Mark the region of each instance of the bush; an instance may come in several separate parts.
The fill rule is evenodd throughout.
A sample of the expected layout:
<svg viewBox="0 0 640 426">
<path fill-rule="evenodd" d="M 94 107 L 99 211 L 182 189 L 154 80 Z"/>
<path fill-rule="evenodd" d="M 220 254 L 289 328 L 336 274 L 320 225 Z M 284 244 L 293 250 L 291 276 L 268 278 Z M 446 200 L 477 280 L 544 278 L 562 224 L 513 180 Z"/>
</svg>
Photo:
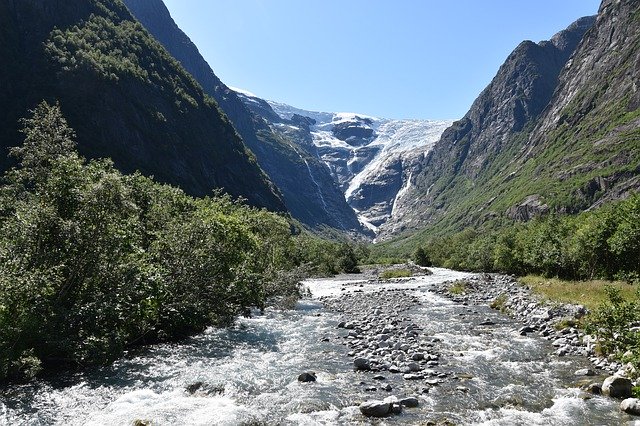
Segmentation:
<svg viewBox="0 0 640 426">
<path fill-rule="evenodd" d="M 228 324 L 238 315 L 248 313 L 250 307 L 264 308 L 270 302 L 290 304 L 299 294 L 298 282 L 308 270 L 334 268 L 336 245 L 293 230 L 291 224 L 280 216 L 250 207 L 218 193 L 203 199 L 194 199 L 178 189 L 156 183 L 138 174 L 123 177 L 108 160 L 86 161 L 75 152 L 74 132 L 68 126 L 57 105 L 41 103 L 24 123 L 25 144 L 10 151 L 18 160 L 18 166 L 6 173 L 0 191 L 0 379 L 33 377 L 42 370 L 63 366 L 105 363 L 121 355 L 126 348 L 138 344 L 181 338 L 210 326 Z"/>
<path fill-rule="evenodd" d="M 431 260 L 430 260 L 429 256 L 426 251 L 423 247 L 418 247 L 415 251 L 413 255 L 413 261 L 418 265 L 423 267 L 427 267 L 432 266 Z"/>
</svg>

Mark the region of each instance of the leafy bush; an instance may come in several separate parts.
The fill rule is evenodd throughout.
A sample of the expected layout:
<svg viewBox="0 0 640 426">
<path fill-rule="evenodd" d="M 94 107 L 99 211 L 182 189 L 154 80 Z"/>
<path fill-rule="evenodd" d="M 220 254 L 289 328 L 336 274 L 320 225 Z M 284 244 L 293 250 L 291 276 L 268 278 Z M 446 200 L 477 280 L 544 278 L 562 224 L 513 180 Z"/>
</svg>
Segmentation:
<svg viewBox="0 0 640 426">
<path fill-rule="evenodd" d="M 423 267 L 427 267 L 432 266 L 431 260 L 430 260 L 429 256 L 426 251 L 423 247 L 418 247 L 415 251 L 413 255 L 413 261 L 418 265 Z"/>
<path fill-rule="evenodd" d="M 625 362 L 630 362 L 635 367 L 636 371 L 640 371 L 640 291 L 636 291 L 636 297 L 631 300 L 625 300 L 622 296 L 619 289 L 610 286 L 607 290 L 609 300 L 598 309 L 591 313 L 586 324 L 585 330 L 597 337 L 600 351 L 604 355 L 613 355 Z"/>
<path fill-rule="evenodd" d="M 179 189 L 159 184 L 138 174 L 123 177 L 108 160 L 86 161 L 75 152 L 74 132 L 68 126 L 58 107 L 42 103 L 24 123 L 25 143 L 10 152 L 18 161 L 18 166 L 6 173 L 0 191 L 0 378 L 30 378 L 42 370 L 68 365 L 84 365 L 107 362 L 121 355 L 126 348 L 137 344 L 177 339 L 202 330 L 207 326 L 229 324 L 237 315 L 248 313 L 250 307 L 264 308 L 269 302 L 289 303 L 298 296 L 298 281 L 309 270 L 326 268 L 325 262 L 335 262 L 338 245 L 299 232 L 283 217 L 247 206 L 219 193 L 203 199 L 192 198 Z"/>
<path fill-rule="evenodd" d="M 527 223 L 509 223 L 499 228 L 478 230 L 472 229 L 429 241 L 429 256 L 434 265 L 462 270 L 509 273 L 521 275 L 532 274 L 578 280 L 593 279 L 619 279 L 632 283 L 640 280 L 640 195 L 634 194 L 626 200 L 604 206 L 597 210 L 582 213 L 575 216 L 550 215 Z"/>
</svg>

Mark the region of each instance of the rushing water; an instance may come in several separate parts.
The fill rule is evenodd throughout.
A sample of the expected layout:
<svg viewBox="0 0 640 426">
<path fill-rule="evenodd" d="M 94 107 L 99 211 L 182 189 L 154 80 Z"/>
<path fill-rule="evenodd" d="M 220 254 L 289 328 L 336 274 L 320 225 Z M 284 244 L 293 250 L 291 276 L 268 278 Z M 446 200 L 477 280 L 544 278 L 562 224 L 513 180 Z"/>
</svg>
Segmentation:
<svg viewBox="0 0 640 426">
<path fill-rule="evenodd" d="M 345 347 L 336 339 L 338 315 L 324 310 L 321 303 L 312 298 L 299 303 L 295 311 L 269 313 L 249 319 L 242 319 L 231 329 L 209 331 L 184 343 L 154 346 L 137 356 L 120 360 L 112 366 L 31 384 L 0 389 L 0 425 L 131 425 L 137 420 L 151 421 L 153 425 L 324 424 L 365 424 L 370 421 L 361 416 L 357 406 L 362 400 L 385 397 L 364 392 L 361 383 L 363 374 L 354 372 Z M 507 318 L 487 308 L 457 305 L 429 292 L 429 284 L 461 277 L 465 274 L 434 268 L 435 275 L 394 284 L 366 284 L 363 291 L 373 290 L 388 285 L 410 289 L 423 298 L 423 304 L 408 313 L 426 334 L 441 339 L 439 348 L 447 369 L 469 379 L 442 383 L 420 398 L 420 407 L 406 410 L 402 415 L 371 421 L 378 424 L 417 424 L 431 420 L 449 419 L 457 424 L 520 425 L 614 425 L 632 422 L 632 418 L 620 412 L 616 401 L 600 397 L 586 399 L 575 387 L 574 371 L 586 365 L 583 359 L 549 357 L 550 343 L 537 337 L 523 337 L 514 332 L 516 326 Z M 314 296 L 339 296 L 342 287 L 352 282 L 330 280 L 312 280 L 307 283 Z M 316 383 L 298 383 L 297 374 L 308 370 L 318 372 Z M 489 317 L 498 324 L 487 329 L 469 326 Z M 184 389 L 198 381 L 205 384 L 192 395 Z"/>
</svg>

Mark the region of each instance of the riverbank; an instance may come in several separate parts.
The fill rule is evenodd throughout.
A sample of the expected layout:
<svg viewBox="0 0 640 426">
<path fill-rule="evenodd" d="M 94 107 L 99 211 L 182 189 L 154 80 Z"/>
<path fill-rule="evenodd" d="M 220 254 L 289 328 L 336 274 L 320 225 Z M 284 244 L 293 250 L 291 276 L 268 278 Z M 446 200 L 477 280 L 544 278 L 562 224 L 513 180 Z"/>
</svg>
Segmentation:
<svg viewBox="0 0 640 426">
<path fill-rule="evenodd" d="M 434 286 L 433 291 L 458 303 L 477 305 L 487 305 L 513 317 L 523 325 L 517 330 L 521 335 L 536 334 L 552 343 L 556 356 L 576 355 L 586 357 L 599 369 L 603 372 L 628 376 L 632 366 L 623 364 L 611 358 L 597 357 L 595 339 L 582 331 L 576 325 L 589 312 L 585 306 L 577 304 L 553 302 L 534 292 L 528 287 L 520 283 L 514 276 L 495 274 L 479 274 L 459 282 L 445 282 Z"/>
<path fill-rule="evenodd" d="M 0 388 L 0 424 L 126 425 L 138 421 L 157 426 L 177 424 L 216 425 L 261 424 L 379 424 L 364 417 L 360 405 L 374 400 L 383 404 L 368 407 L 401 408 L 401 414 L 391 414 L 383 420 L 385 425 L 442 424 L 476 424 L 499 425 L 524 424 L 620 424 L 633 419 L 619 410 L 617 400 L 596 396 L 589 397 L 577 387 L 584 378 L 573 375 L 576 370 L 592 368 L 586 358 L 572 355 L 557 357 L 551 342 L 532 332 L 522 337 L 517 331 L 522 323 L 486 306 L 459 303 L 433 292 L 443 283 L 471 279 L 474 275 L 433 267 L 433 274 L 407 279 L 382 280 L 372 277 L 369 282 L 358 275 L 304 281 L 312 296 L 299 302 L 295 310 L 267 310 L 250 318 L 241 318 L 229 329 L 211 329 L 182 343 L 156 345 L 107 367 L 86 370 L 52 380 L 37 380 L 27 385 Z M 314 373 L 315 381 L 302 382 L 298 379 L 304 372 Z"/>
</svg>

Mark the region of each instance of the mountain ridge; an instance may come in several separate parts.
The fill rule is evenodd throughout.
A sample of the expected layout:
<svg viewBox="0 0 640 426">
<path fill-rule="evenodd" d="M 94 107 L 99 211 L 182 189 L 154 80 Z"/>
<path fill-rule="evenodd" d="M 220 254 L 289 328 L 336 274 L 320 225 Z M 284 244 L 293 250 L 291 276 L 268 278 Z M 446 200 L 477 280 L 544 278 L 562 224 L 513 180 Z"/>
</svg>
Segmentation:
<svg viewBox="0 0 640 426">
<path fill-rule="evenodd" d="M 468 226 L 472 227 L 506 214 L 506 210 L 495 209 L 494 204 L 505 200 L 504 193 L 495 189 L 509 181 L 513 161 L 527 143 L 528 135 L 552 98 L 561 72 L 582 38 L 595 21 L 595 17 L 583 17 L 552 37 L 550 41 L 534 42 L 524 41 L 518 45 L 501 66 L 496 75 L 474 102 L 466 115 L 445 131 L 430 153 L 422 161 L 414 185 L 400 204 L 398 215 L 383 228 L 383 238 L 436 225 L 440 232 L 451 232 Z M 512 202 L 527 202 L 525 196 Z"/>
<path fill-rule="evenodd" d="M 20 145 L 18 120 L 44 99 L 51 102 L 59 100 L 64 113 L 77 133 L 80 153 L 90 158 L 109 157 L 122 172 L 129 173 L 138 170 L 161 181 L 182 187 L 188 193 L 199 196 L 210 195 L 215 188 L 221 188 L 232 195 L 246 198 L 250 204 L 284 212 L 284 206 L 275 189 L 213 100 L 204 94 L 200 86 L 140 25 L 119 0 L 71 1 L 53 3 L 45 0 L 10 0 L 0 5 L 0 38 L 10 42 L 0 45 L 0 56 L 10 65 L 0 70 L 3 86 L 0 90 L 0 139 L 3 148 Z M 0 160 L 0 167 L 5 170 L 13 164 L 2 154 Z"/>
<path fill-rule="evenodd" d="M 313 156 L 303 151 L 287 135 L 274 133 L 264 118 L 253 111 L 227 86 L 216 76 L 213 70 L 186 34 L 177 26 L 163 2 L 159 0 L 123 0 L 127 6 L 136 17 L 194 77 L 203 87 L 205 91 L 217 101 L 247 145 L 255 155 L 259 164 L 280 190 L 286 206 L 292 216 L 311 228 L 319 229 L 328 227 L 351 233 L 359 234 L 364 232 L 354 213 L 332 183 L 331 178 L 321 163 Z M 276 119 L 275 113 L 267 111 L 268 107 L 261 111 L 267 119 Z M 314 191 L 307 190 L 315 187 Z"/>
</svg>

